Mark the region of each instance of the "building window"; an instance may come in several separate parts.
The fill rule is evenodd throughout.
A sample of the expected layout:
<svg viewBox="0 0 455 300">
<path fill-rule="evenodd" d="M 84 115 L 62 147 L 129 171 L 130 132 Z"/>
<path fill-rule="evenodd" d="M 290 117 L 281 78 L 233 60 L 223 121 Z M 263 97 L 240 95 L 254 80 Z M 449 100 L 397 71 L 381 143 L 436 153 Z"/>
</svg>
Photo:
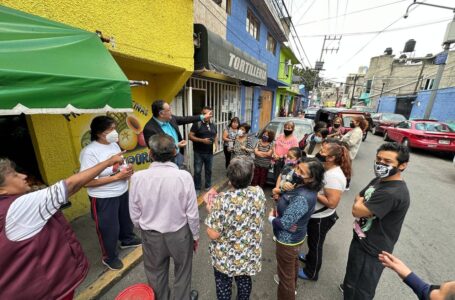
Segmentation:
<svg viewBox="0 0 455 300">
<path fill-rule="evenodd" d="M 424 85 L 423 90 L 431 90 L 433 88 L 434 80 L 435 79 L 426 79 L 425 83 L 425 87 Z"/>
<path fill-rule="evenodd" d="M 257 40 L 259 40 L 259 33 L 260 25 L 259 21 L 254 15 L 251 10 L 248 9 L 247 13 L 246 26 L 246 30 Z"/>
<path fill-rule="evenodd" d="M 229 14 L 231 14 L 231 10 L 232 0 L 226 0 L 226 10 L 227 14 L 231 15 Z"/>
<path fill-rule="evenodd" d="M 366 88 L 365 93 L 369 93 L 371 92 L 372 80 L 367 80 L 366 84 Z"/>
<path fill-rule="evenodd" d="M 251 87 L 245 87 L 245 113 L 244 118 L 245 122 L 251 125 L 252 116 L 253 108 L 253 88 Z"/>
<path fill-rule="evenodd" d="M 275 40 L 269 32 L 268 34 L 266 44 L 266 49 L 270 52 L 275 55 L 276 49 L 276 42 Z"/>
</svg>

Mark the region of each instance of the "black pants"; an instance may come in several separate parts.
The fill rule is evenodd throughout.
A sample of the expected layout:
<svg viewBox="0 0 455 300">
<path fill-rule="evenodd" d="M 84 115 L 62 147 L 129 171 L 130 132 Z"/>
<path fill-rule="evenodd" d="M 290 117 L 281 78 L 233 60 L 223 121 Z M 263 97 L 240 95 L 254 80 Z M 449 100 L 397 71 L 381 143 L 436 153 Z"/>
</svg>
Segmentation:
<svg viewBox="0 0 455 300">
<path fill-rule="evenodd" d="M 214 269 L 216 288 L 217 300 L 231 300 L 232 288 L 232 278 L 225 274 Z M 237 288 L 237 300 L 249 300 L 252 288 L 252 281 L 250 276 L 245 275 L 241 276 L 234 276 L 236 282 Z"/>
<path fill-rule="evenodd" d="M 333 226 L 338 218 L 336 212 L 330 216 L 323 218 L 311 218 L 308 224 L 307 235 L 308 235 L 307 240 L 309 250 L 305 257 L 306 257 L 306 261 L 304 271 L 306 275 L 310 278 L 314 280 L 318 280 L 318 274 L 322 266 L 323 246 L 326 236 L 329 231 Z"/>
<path fill-rule="evenodd" d="M 99 240 L 102 252 L 103 260 L 110 262 L 118 257 L 117 243 L 119 239 L 122 243 L 127 243 L 136 238 L 136 236 L 133 231 L 134 226 L 130 218 L 128 201 L 129 197 L 128 191 L 118 197 L 106 198 L 100 198 L 90 197 L 92 218 L 94 219 Z"/>
<path fill-rule="evenodd" d="M 343 284 L 344 292 L 344 300 L 368 300 L 374 298 L 376 288 L 384 268 L 379 260 L 377 256 L 373 256 L 365 252 L 359 241 L 354 237 L 350 246 L 346 272 Z"/>
<path fill-rule="evenodd" d="M 228 151 L 228 147 L 227 146 L 223 146 L 223 150 L 225 157 L 225 164 L 226 170 L 228 166 L 229 166 L 231 158 L 232 152 Z"/>
</svg>

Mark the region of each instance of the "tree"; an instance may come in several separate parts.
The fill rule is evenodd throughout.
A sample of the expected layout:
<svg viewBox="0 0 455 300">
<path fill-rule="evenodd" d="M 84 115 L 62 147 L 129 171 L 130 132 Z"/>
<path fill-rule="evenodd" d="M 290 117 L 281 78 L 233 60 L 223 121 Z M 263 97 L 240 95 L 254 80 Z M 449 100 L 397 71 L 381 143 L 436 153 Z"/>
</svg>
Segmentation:
<svg viewBox="0 0 455 300">
<path fill-rule="evenodd" d="M 296 66 L 295 65 L 293 71 L 295 82 L 300 84 L 304 84 L 307 91 L 312 91 L 314 87 L 314 83 L 316 79 L 317 80 L 320 81 L 320 77 L 317 75 L 317 71 L 313 69 L 306 67 L 303 69 Z"/>
</svg>

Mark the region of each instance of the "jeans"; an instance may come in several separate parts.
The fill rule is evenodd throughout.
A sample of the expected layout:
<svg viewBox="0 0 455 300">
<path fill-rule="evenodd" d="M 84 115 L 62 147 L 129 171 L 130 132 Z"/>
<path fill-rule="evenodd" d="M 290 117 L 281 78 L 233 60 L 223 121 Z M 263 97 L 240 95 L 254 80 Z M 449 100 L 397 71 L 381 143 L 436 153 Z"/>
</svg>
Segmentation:
<svg viewBox="0 0 455 300">
<path fill-rule="evenodd" d="M 226 169 L 227 169 L 230 163 L 231 157 L 232 152 L 228 151 L 228 147 L 224 145 L 223 150 L 225 157 L 225 165 Z"/>
<path fill-rule="evenodd" d="M 200 190 L 202 185 L 201 180 L 201 179 L 202 168 L 204 164 L 205 176 L 205 188 L 210 188 L 211 186 L 212 166 L 213 158 L 213 154 L 211 153 L 199 153 L 195 151 L 194 154 L 194 180 L 195 188 L 196 190 Z"/>
</svg>

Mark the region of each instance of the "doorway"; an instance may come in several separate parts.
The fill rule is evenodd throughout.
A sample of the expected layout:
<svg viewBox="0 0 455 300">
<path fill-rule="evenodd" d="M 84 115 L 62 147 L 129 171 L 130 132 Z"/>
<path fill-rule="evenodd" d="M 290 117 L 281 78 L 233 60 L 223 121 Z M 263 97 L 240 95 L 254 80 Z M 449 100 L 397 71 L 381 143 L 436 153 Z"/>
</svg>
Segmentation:
<svg viewBox="0 0 455 300">
<path fill-rule="evenodd" d="M 272 92 L 270 91 L 262 90 L 261 93 L 260 109 L 259 130 L 262 130 L 268 123 L 271 119 L 272 98 Z"/>
<path fill-rule="evenodd" d="M 203 107 L 206 106 L 206 91 L 204 90 L 192 89 L 192 109 L 193 115 L 196 115 L 201 113 Z"/>
<path fill-rule="evenodd" d="M 406 117 L 406 119 L 409 119 L 412 110 L 413 104 L 416 98 L 416 96 L 407 96 L 403 97 L 397 97 L 395 111 L 396 114 L 400 114 Z"/>
</svg>

